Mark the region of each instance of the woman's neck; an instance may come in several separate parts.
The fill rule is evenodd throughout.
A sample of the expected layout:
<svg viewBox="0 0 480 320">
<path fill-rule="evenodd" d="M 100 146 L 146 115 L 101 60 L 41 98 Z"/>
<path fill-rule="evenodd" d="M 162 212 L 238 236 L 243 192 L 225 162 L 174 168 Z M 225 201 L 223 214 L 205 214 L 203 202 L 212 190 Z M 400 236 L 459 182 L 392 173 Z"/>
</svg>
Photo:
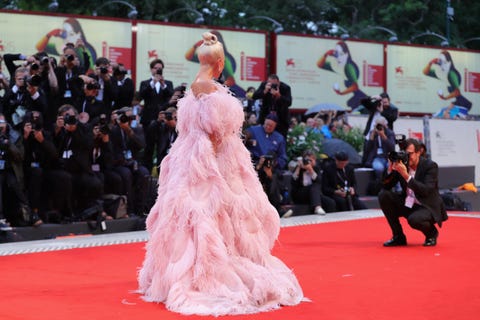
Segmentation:
<svg viewBox="0 0 480 320">
<path fill-rule="evenodd" d="M 201 80 L 211 80 L 215 78 L 214 74 L 213 69 L 210 65 L 202 65 L 201 64 L 200 69 L 197 74 L 196 81 Z"/>
</svg>

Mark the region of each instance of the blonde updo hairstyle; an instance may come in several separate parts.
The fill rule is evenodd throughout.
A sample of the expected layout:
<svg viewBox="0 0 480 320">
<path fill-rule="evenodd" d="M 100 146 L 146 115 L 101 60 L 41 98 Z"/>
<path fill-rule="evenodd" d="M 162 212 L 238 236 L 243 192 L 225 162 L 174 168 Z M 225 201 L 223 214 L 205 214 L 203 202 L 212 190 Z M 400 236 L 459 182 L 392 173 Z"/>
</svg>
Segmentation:
<svg viewBox="0 0 480 320">
<path fill-rule="evenodd" d="M 219 59 L 223 61 L 225 56 L 224 53 L 224 49 L 222 43 L 218 41 L 218 37 L 210 32 L 206 32 L 202 34 L 203 41 L 202 45 L 197 48 L 197 55 L 199 60 L 201 64 L 207 64 L 212 65 L 218 62 Z"/>
</svg>

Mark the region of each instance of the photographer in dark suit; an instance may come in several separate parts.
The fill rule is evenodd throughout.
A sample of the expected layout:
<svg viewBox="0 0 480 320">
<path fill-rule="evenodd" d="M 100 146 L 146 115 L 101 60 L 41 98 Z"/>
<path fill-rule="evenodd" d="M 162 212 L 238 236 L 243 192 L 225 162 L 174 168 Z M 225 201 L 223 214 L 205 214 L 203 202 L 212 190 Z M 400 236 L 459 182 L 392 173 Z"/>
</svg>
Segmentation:
<svg viewBox="0 0 480 320">
<path fill-rule="evenodd" d="M 292 193 L 292 197 L 295 204 L 306 204 L 310 205 L 314 214 L 325 215 L 326 212 L 332 212 L 336 211 L 336 205 L 334 200 L 322 194 L 322 172 L 320 167 L 317 163 L 317 159 L 315 153 L 311 150 L 308 149 L 304 151 L 303 156 L 297 159 L 297 165 L 293 174 Z"/>
<path fill-rule="evenodd" d="M 438 165 L 434 162 L 421 156 L 421 145 L 416 139 L 407 139 L 404 144 L 405 148 L 404 152 L 394 152 L 389 155 L 389 165 L 386 176 L 383 182 L 384 186 L 378 197 L 380 206 L 388 222 L 393 234 L 393 238 L 383 244 L 386 246 L 405 246 L 407 242 L 399 220 L 402 216 L 406 218 L 411 227 L 422 232 L 426 238 L 423 246 L 435 246 L 439 232 L 435 226 L 436 223 L 441 227 L 442 222 L 448 219 L 444 204 L 439 194 L 438 187 Z M 401 193 L 390 190 L 399 182 L 402 188 Z"/>
<path fill-rule="evenodd" d="M 150 173 L 154 165 L 158 167 L 171 148 L 177 137 L 176 125 L 177 121 L 177 109 L 174 107 L 170 107 L 165 111 L 161 111 L 158 116 L 157 121 L 152 121 L 145 133 L 146 143 L 144 161 L 146 167 Z"/>
<path fill-rule="evenodd" d="M 258 88 L 254 93 L 252 99 L 254 100 L 258 99 L 262 100 L 258 123 L 264 123 L 264 121 L 269 114 L 274 114 L 278 119 L 278 124 L 276 130 L 286 138 L 289 126 L 289 108 L 292 104 L 291 87 L 285 83 L 280 81 L 279 77 L 275 74 L 271 74 L 266 81 L 262 82 Z"/>
<path fill-rule="evenodd" d="M 41 83 L 41 77 L 37 75 L 29 76 L 27 68 L 17 68 L 15 71 L 15 81 L 11 89 L 6 92 L 4 99 L 4 114 L 8 122 L 12 124 L 15 129 L 19 129 L 25 115 L 29 111 L 38 111 L 43 114 L 47 107 L 47 102 L 45 94 L 40 87 Z"/>
<path fill-rule="evenodd" d="M 131 128 L 131 122 L 137 118 L 132 113 L 132 108 L 128 107 L 124 107 L 114 112 L 115 120 L 115 124 L 111 129 L 110 137 L 113 149 L 113 170 L 121 176 L 123 183 L 123 190 L 121 194 L 127 196 L 128 214 L 131 216 L 144 214 L 146 209 L 146 196 L 149 178 L 149 173 L 145 166 L 141 165 L 142 156 L 142 152 L 145 147 L 145 140 L 142 127 Z"/>
<path fill-rule="evenodd" d="M 340 151 L 335 154 L 335 161 L 327 164 L 324 169 L 322 177 L 322 189 L 324 194 L 334 199 L 337 207 L 337 211 L 361 210 L 367 208 L 365 204 L 360 200 L 356 192 L 356 180 L 353 166 L 348 163 L 349 159 L 348 155 L 345 151 Z"/>
<path fill-rule="evenodd" d="M 169 101 L 173 94 L 174 90 L 173 84 L 170 80 L 165 80 L 163 73 L 164 65 L 163 61 L 159 59 L 155 59 L 150 64 L 151 78 L 141 82 L 139 91 L 140 95 L 144 101 L 144 105 L 141 116 L 141 123 L 144 128 L 147 128 L 151 121 L 156 119 L 159 112 L 166 109 Z"/>
<path fill-rule="evenodd" d="M 101 180 L 93 174 L 90 159 L 90 153 L 93 148 L 93 137 L 92 132 L 89 126 L 82 123 L 78 120 L 78 111 L 71 105 L 64 105 L 59 109 L 57 119 L 54 130 L 54 136 L 53 140 L 58 152 L 59 158 L 54 168 L 59 169 L 61 173 L 54 175 L 59 178 L 51 195 L 52 198 L 67 198 L 72 190 L 71 194 L 73 206 L 69 205 L 68 201 L 63 204 L 63 214 L 68 216 L 72 214 L 72 208 L 76 217 L 72 218 L 84 219 L 83 211 L 89 208 L 94 207 L 103 194 L 103 185 Z"/>
</svg>

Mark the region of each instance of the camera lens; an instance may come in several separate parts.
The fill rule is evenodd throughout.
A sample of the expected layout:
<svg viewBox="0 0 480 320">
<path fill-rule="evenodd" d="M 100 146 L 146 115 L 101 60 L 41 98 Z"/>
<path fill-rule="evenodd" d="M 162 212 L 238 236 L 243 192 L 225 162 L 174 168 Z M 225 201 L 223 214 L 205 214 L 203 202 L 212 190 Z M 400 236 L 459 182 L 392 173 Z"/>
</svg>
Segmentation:
<svg viewBox="0 0 480 320">
<path fill-rule="evenodd" d="M 72 55 L 70 54 L 66 56 L 67 60 L 70 61 L 74 61 L 75 57 Z"/>
<path fill-rule="evenodd" d="M 383 130 L 383 125 L 381 124 L 377 124 L 376 126 L 376 130 L 380 130 L 378 131 Z"/>
<path fill-rule="evenodd" d="M 156 72 L 156 74 L 161 75 L 163 75 L 163 69 L 157 69 Z"/>
</svg>

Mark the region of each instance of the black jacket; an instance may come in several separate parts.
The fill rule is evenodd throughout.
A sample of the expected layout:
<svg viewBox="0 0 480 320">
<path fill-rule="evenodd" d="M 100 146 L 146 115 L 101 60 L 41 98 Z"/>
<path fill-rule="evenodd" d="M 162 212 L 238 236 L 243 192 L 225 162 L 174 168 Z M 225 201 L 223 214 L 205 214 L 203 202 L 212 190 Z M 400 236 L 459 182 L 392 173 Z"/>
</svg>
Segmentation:
<svg viewBox="0 0 480 320">
<path fill-rule="evenodd" d="M 384 188 L 389 189 L 395 186 L 399 181 L 402 187 L 402 196 L 406 198 L 406 191 L 407 187 L 414 191 L 416 199 L 424 206 L 431 211 L 436 223 L 440 226 L 442 222 L 448 219 L 444 204 L 439 194 L 438 187 L 438 166 L 434 161 L 424 158 L 420 158 L 415 175 L 408 183 L 403 179 L 397 171 L 393 171 L 385 177 L 383 182 Z"/>
</svg>

